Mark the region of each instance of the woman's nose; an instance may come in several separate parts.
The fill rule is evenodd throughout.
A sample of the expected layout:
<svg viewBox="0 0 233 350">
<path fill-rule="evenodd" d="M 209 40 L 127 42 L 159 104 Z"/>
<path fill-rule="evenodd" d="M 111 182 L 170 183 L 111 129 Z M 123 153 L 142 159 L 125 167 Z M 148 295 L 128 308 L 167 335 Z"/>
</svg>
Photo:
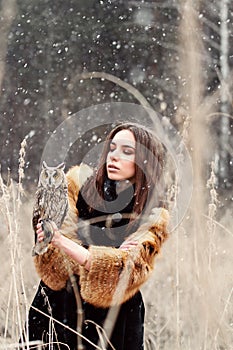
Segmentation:
<svg viewBox="0 0 233 350">
<path fill-rule="evenodd" d="M 111 161 L 113 159 L 118 159 L 119 157 L 119 152 L 116 150 L 115 150 L 110 153 L 110 157 Z"/>
</svg>

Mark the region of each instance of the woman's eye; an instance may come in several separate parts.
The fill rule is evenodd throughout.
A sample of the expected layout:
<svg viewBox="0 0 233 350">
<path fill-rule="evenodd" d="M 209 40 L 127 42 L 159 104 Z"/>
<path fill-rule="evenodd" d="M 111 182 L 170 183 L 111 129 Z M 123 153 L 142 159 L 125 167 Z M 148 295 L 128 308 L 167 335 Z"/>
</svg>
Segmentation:
<svg viewBox="0 0 233 350">
<path fill-rule="evenodd" d="M 133 155 L 134 153 L 135 152 L 130 149 L 126 149 L 122 152 L 124 152 L 124 154 L 129 155 Z"/>
</svg>

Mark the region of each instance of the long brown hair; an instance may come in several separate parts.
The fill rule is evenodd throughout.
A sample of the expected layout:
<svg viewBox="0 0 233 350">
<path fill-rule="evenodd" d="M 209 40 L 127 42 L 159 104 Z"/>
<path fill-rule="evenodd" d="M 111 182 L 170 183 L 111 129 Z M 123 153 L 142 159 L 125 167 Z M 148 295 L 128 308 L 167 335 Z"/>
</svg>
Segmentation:
<svg viewBox="0 0 233 350">
<path fill-rule="evenodd" d="M 122 122 L 112 129 L 106 138 L 99 164 L 99 166 L 94 176 L 83 185 L 82 193 L 85 193 L 85 198 L 88 198 L 88 203 L 92 208 L 92 204 L 96 204 L 96 200 L 98 200 L 94 194 L 93 188 L 95 187 L 101 198 L 104 198 L 104 182 L 107 177 L 106 160 L 111 141 L 118 132 L 126 129 L 132 132 L 136 140 L 135 163 L 135 186 L 133 214 L 140 215 L 144 208 L 147 201 L 151 199 L 152 194 L 156 193 L 158 198 L 153 201 L 159 203 L 159 192 L 161 192 L 161 185 L 160 185 L 162 174 L 164 159 L 164 150 L 162 145 L 151 132 L 144 127 L 138 124 L 129 122 Z M 153 189 L 154 185 L 156 188 L 154 193 Z"/>
</svg>

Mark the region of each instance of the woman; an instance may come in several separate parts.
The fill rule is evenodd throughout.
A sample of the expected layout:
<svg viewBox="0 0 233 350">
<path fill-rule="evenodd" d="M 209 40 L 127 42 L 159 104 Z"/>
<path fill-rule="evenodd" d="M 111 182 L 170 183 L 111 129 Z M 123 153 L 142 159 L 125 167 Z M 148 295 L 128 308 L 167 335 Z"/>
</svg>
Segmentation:
<svg viewBox="0 0 233 350">
<path fill-rule="evenodd" d="M 166 228 L 168 216 L 165 209 L 159 210 L 160 216 L 151 216 L 148 223 L 139 226 L 139 219 L 147 208 L 151 208 L 151 200 L 154 199 L 152 206 L 158 205 L 163 161 L 163 148 L 150 132 L 143 127 L 132 123 L 121 123 L 112 130 L 107 137 L 98 169 L 84 184 L 79 191 L 80 183 L 78 176 L 83 170 L 79 167 L 73 167 L 67 174 L 69 198 L 69 213 L 60 231 L 54 226 L 54 235 L 47 253 L 35 258 L 35 265 L 42 280 L 29 312 L 28 328 L 29 340 L 41 340 L 45 343 L 53 344 L 53 349 L 77 349 L 77 336 L 72 330 L 77 330 L 77 314 L 85 319 L 82 323 L 82 343 L 78 348 L 89 349 L 101 348 L 101 341 L 110 339 L 106 349 L 127 350 L 143 350 L 144 305 L 139 288 L 146 280 L 153 267 L 154 258 L 167 236 Z M 38 240 L 42 241 L 44 237 L 42 226 L 38 222 L 37 229 Z M 81 293 L 81 306 L 77 305 Z M 78 233 L 75 225 L 78 216 Z"/>
</svg>

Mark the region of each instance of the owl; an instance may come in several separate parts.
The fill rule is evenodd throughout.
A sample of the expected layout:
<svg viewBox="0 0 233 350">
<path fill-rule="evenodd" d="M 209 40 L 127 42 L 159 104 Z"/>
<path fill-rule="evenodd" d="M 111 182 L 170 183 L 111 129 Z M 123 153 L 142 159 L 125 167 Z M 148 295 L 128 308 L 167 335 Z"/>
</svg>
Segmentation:
<svg viewBox="0 0 233 350">
<path fill-rule="evenodd" d="M 38 188 L 36 192 L 36 197 L 34 206 L 33 211 L 33 215 L 32 222 L 34 231 L 36 234 L 37 224 L 40 219 L 45 236 L 43 242 L 38 242 L 37 239 L 35 244 L 33 248 L 32 255 L 40 255 L 46 252 L 48 248 L 48 245 L 51 241 L 53 236 L 54 230 L 52 223 L 53 221 L 59 229 L 63 222 L 68 210 L 68 186 L 66 176 L 64 172 L 65 165 L 62 163 L 55 167 L 51 167 L 47 165 L 45 161 L 43 161 L 41 172 L 39 177 Z"/>
</svg>

